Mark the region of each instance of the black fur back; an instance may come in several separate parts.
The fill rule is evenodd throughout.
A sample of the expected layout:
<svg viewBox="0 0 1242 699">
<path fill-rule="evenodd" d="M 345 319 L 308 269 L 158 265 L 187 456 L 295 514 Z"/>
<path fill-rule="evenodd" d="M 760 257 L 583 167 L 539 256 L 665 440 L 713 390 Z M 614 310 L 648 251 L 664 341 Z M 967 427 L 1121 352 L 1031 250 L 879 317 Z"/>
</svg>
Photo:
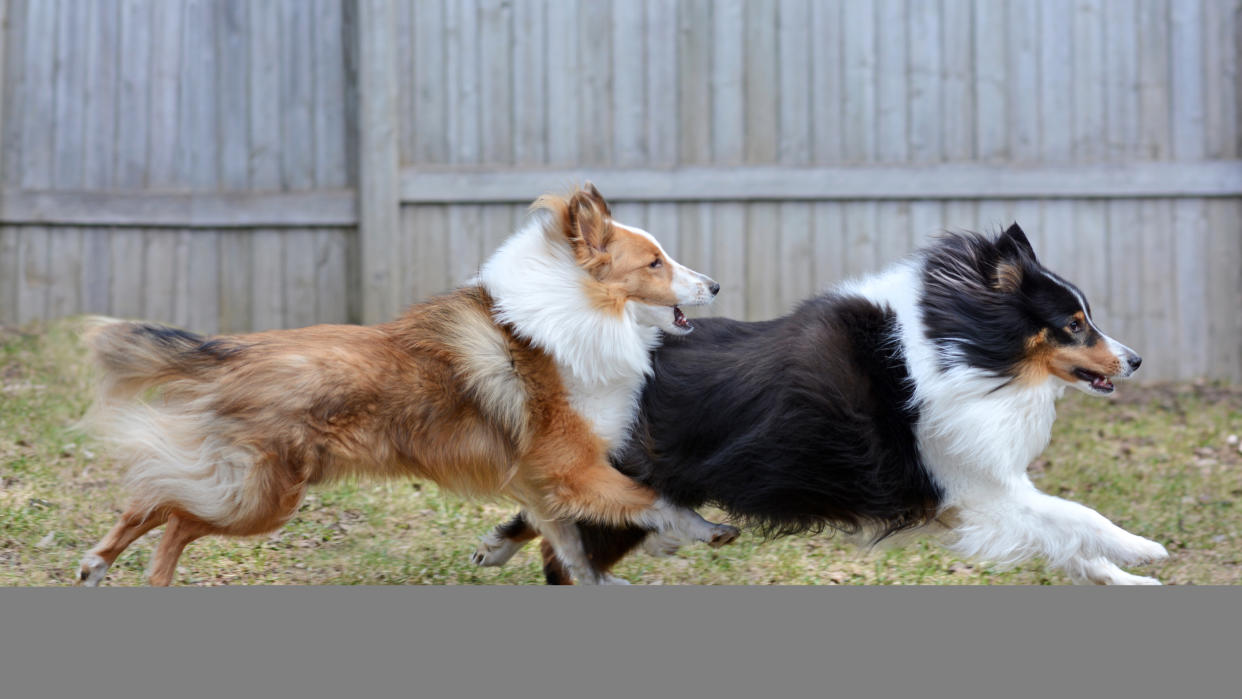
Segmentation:
<svg viewBox="0 0 1242 699">
<path fill-rule="evenodd" d="M 614 460 L 615 466 L 688 508 L 712 502 L 771 536 L 833 528 L 856 532 L 864 525 L 874 526 L 881 536 L 925 523 L 934 516 L 943 494 L 922 465 L 912 430 L 918 418 L 906 364 L 897 337 L 895 313 L 859 297 L 829 295 L 806 301 L 791 315 L 770 322 L 748 323 L 719 318 L 695 320 L 696 332 L 684 337 L 669 337 L 654 356 L 655 376 L 643 394 L 640 420 L 627 447 Z"/>
</svg>

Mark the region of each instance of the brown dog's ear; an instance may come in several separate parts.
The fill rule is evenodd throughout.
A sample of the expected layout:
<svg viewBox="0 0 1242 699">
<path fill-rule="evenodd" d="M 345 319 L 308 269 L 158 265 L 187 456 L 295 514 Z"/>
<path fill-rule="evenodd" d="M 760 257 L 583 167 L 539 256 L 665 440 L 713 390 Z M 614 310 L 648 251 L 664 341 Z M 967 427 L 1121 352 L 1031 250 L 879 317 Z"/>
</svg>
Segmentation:
<svg viewBox="0 0 1242 699">
<path fill-rule="evenodd" d="M 603 254 L 611 236 L 612 230 L 606 210 L 601 208 L 596 199 L 599 194 L 588 189 L 575 192 L 568 202 L 566 235 L 570 241 L 580 262 L 584 262 L 594 255 Z"/>
<path fill-rule="evenodd" d="M 589 194 L 603 212 L 605 216 L 611 217 L 611 213 L 610 208 L 607 202 L 592 182 L 587 181 L 584 187 L 585 191 Z"/>
</svg>

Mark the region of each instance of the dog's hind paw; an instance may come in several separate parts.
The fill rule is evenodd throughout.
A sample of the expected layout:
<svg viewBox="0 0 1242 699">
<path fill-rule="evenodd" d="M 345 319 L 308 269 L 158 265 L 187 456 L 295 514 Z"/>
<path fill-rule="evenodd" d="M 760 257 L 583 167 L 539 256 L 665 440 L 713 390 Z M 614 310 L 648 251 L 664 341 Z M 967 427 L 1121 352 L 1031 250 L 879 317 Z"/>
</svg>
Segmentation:
<svg viewBox="0 0 1242 699">
<path fill-rule="evenodd" d="M 493 532 L 482 538 L 475 552 L 471 555 L 470 559 L 473 564 L 479 566 L 502 566 L 510 560 L 522 546 L 524 542 L 520 543 L 507 538 L 499 537 Z"/>
<path fill-rule="evenodd" d="M 741 534 L 737 527 L 725 524 L 713 524 L 713 532 L 708 542 L 711 547 L 718 548 L 733 542 Z"/>
<path fill-rule="evenodd" d="M 654 557 L 667 557 L 675 555 L 680 549 L 683 543 L 681 540 L 673 536 L 657 533 L 651 533 L 642 541 L 642 546 L 645 552 Z"/>
<path fill-rule="evenodd" d="M 104 579 L 109 568 L 109 564 L 104 561 L 99 555 L 91 553 L 81 558 L 78 579 L 78 585 L 89 587 L 97 587 Z"/>
<path fill-rule="evenodd" d="M 1117 563 L 1128 566 L 1143 565 L 1161 561 L 1168 559 L 1168 553 L 1164 546 L 1154 541 L 1135 535 L 1128 541 L 1122 554 L 1117 557 Z"/>
</svg>

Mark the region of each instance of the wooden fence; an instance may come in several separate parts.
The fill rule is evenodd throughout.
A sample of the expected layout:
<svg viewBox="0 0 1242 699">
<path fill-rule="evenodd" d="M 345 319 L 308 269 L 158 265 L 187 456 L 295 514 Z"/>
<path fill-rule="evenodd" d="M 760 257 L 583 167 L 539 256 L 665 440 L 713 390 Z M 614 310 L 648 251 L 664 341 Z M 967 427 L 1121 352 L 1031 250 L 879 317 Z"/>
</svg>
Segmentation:
<svg viewBox="0 0 1242 699">
<path fill-rule="evenodd" d="M 1045 261 L 1084 287 L 1104 328 L 1145 353 L 1147 376 L 1242 378 L 1242 138 L 1239 128 L 1241 0 L 400 0 L 0 0 L 4 21 L 0 233 L 0 321 L 7 324 L 86 311 L 155 318 L 210 332 L 387 318 L 403 305 L 463 281 L 520 219 L 533 196 L 589 177 L 617 204 L 617 216 L 651 229 L 681 260 L 718 278 L 725 287 L 715 311 L 750 318 L 772 317 L 832 281 L 878 268 L 907 252 L 938 228 L 990 229 L 1016 219 L 1029 231 Z"/>
</svg>

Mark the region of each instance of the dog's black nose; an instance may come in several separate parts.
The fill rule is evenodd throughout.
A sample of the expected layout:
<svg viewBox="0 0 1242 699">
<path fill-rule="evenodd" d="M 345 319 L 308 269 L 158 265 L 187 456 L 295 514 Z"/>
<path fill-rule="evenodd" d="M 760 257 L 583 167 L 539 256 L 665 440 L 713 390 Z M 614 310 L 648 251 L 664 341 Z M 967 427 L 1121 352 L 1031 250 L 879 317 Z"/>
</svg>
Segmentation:
<svg viewBox="0 0 1242 699">
<path fill-rule="evenodd" d="M 714 296 L 718 294 L 720 287 L 719 283 L 713 281 L 709 288 L 710 293 Z"/>
<path fill-rule="evenodd" d="M 1132 370 L 1137 370 L 1141 366 L 1142 362 L 1142 358 L 1137 355 L 1132 355 L 1128 358 L 1128 362 Z"/>
</svg>

